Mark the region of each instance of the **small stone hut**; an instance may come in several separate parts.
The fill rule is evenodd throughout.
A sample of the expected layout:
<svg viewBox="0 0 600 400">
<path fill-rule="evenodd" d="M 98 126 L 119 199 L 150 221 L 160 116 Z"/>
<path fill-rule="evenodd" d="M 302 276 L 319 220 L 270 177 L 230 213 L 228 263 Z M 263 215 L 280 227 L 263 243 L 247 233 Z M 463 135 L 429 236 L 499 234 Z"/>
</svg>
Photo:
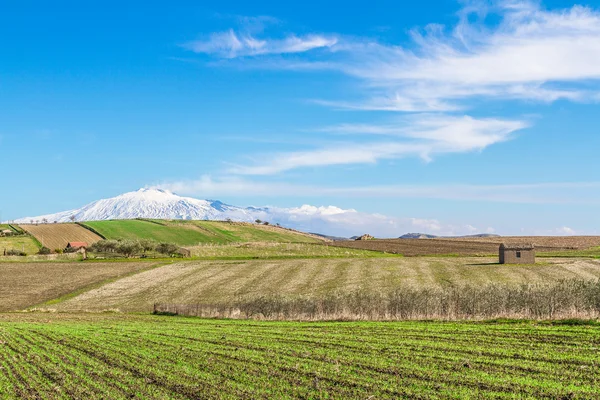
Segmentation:
<svg viewBox="0 0 600 400">
<path fill-rule="evenodd" d="M 533 244 L 508 244 L 502 243 L 499 248 L 499 260 L 500 264 L 535 264 L 535 248 Z"/>
</svg>

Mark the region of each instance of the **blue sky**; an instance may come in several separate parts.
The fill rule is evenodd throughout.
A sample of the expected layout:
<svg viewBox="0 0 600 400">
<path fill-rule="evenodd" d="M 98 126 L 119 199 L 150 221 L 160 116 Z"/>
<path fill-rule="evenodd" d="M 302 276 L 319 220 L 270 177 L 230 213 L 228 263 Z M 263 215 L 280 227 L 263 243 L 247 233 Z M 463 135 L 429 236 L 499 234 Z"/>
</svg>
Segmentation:
<svg viewBox="0 0 600 400">
<path fill-rule="evenodd" d="M 600 234 L 600 144 L 598 108 L 600 99 L 600 3 L 556 1 L 425 1 L 417 2 L 378 1 L 371 7 L 349 7 L 347 2 L 178 2 L 176 7 L 166 2 L 4 2 L 0 18 L 0 151 L 2 155 L 0 209 L 3 220 L 64 210 L 146 186 L 158 186 L 198 198 L 215 198 L 237 205 L 334 206 L 404 220 L 391 234 L 418 231 L 445 234 L 492 232 L 504 234 Z"/>
</svg>

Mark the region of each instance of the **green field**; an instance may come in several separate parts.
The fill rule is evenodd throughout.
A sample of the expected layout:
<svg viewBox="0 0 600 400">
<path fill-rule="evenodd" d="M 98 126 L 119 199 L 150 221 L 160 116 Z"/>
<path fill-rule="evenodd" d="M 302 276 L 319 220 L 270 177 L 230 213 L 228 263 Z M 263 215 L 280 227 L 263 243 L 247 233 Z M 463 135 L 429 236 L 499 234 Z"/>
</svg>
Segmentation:
<svg viewBox="0 0 600 400">
<path fill-rule="evenodd" d="M 85 222 L 84 225 L 89 227 L 108 239 L 149 239 L 161 242 L 168 242 L 183 246 L 192 246 L 205 243 L 223 244 L 241 242 L 278 242 L 315 243 L 322 242 L 310 236 L 275 227 L 251 224 L 233 223 L 214 221 L 183 221 L 145 220 L 120 220 L 116 221 L 101 221 Z"/>
<path fill-rule="evenodd" d="M 591 399 L 600 396 L 600 351 L 600 327 L 596 325 L 573 326 L 529 323 L 446 323 L 442 322 L 358 323 L 309 323 L 212 320 L 159 316 L 28 314 L 0 314 L 0 397 L 7 399 L 34 398 L 155 398 L 354 398 L 358 399 L 407 398 L 538 398 Z"/>
<path fill-rule="evenodd" d="M 551 251 L 542 252 L 538 253 L 538 256 L 545 257 L 583 257 L 596 258 L 600 258 L 600 247 L 591 247 L 593 248 L 578 250 Z"/>
<path fill-rule="evenodd" d="M 4 254 L 4 250 L 8 250 L 12 249 L 16 250 L 23 251 L 29 255 L 35 254 L 39 251 L 39 247 L 33 238 L 27 235 L 18 235 L 20 236 L 0 237 L 0 255 Z"/>
<path fill-rule="evenodd" d="M 5 230 L 10 230 L 14 232 L 15 232 L 13 228 L 11 228 L 11 226 L 7 224 L 0 224 L 0 231 Z"/>
<path fill-rule="evenodd" d="M 240 243 L 220 245 L 208 244 L 190 247 L 189 248 L 193 257 L 203 258 L 228 259 L 265 259 L 288 258 L 341 258 L 400 257 L 398 255 L 359 249 L 342 248 L 313 243 L 289 243 L 267 242 L 259 242 L 257 243 Z"/>
</svg>

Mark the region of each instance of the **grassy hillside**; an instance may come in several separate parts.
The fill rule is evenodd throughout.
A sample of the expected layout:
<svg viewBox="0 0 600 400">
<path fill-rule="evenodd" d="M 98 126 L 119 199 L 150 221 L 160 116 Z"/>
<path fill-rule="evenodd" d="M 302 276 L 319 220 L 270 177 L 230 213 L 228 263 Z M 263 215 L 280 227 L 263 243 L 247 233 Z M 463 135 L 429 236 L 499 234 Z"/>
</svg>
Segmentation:
<svg viewBox="0 0 600 400">
<path fill-rule="evenodd" d="M 600 276 L 600 264 L 595 260 L 550 259 L 548 263 L 534 266 L 498 265 L 485 258 L 395 258 L 256 260 L 242 261 L 194 261 L 175 263 L 119 280 L 52 306 L 60 311 L 119 309 L 123 311 L 151 311 L 154 303 L 196 304 L 201 303 L 226 303 L 241 298 L 259 298 L 263 296 L 279 295 L 288 296 L 323 295 L 334 293 L 347 293 L 360 290 L 370 293 L 392 290 L 399 286 L 410 286 L 418 288 L 437 288 L 459 285 L 481 286 L 491 284 L 507 284 L 516 285 L 539 282 L 549 283 L 567 279 L 597 280 Z"/>
<path fill-rule="evenodd" d="M 23 251 L 29 255 L 36 254 L 39 250 L 39 246 L 32 237 L 25 235 L 19 235 L 21 236 L 0 237 L 0 256 L 4 255 L 4 250 L 16 250 Z"/>
<path fill-rule="evenodd" d="M 4 399 L 39 398 L 93 398 L 122 399 L 135 397 L 148 399 L 219 398 L 337 398 L 355 399 L 440 398 L 518 398 L 585 399 L 597 398 L 600 336 L 598 326 L 575 326 L 526 323 L 459 323 L 437 322 L 365 323 L 300 323 L 218 320 L 157 316 L 33 314 L 0 315 L 0 397 Z"/>
<path fill-rule="evenodd" d="M 359 258 L 382 257 L 398 257 L 398 255 L 359 249 L 341 248 L 312 243 L 291 243 L 269 242 L 254 242 L 252 243 L 212 244 L 205 244 L 197 246 L 188 247 L 193 257 L 213 259 L 266 259 L 289 258 L 322 258 L 326 257 L 335 258 Z"/>
<path fill-rule="evenodd" d="M 233 223 L 213 221 L 183 221 L 143 220 L 115 220 L 113 221 L 101 221 L 85 222 L 85 225 L 96 231 L 108 239 L 150 239 L 161 242 L 168 242 L 177 244 L 181 246 L 191 246 L 203 243 L 209 243 L 222 244 L 240 242 L 282 242 L 311 243 L 322 242 L 317 239 L 303 234 L 275 227 L 251 224 Z"/>
</svg>

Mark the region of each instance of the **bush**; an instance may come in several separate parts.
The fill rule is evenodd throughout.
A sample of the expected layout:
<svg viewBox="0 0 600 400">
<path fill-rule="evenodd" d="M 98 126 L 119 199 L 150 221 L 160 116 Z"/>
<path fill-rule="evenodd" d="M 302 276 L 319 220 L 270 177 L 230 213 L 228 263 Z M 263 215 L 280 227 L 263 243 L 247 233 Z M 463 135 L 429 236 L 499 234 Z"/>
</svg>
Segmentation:
<svg viewBox="0 0 600 400">
<path fill-rule="evenodd" d="M 139 240 L 102 240 L 95 243 L 88 248 L 88 251 L 96 253 L 113 253 L 123 255 L 127 257 L 131 257 L 140 254 L 143 258 L 147 257 L 146 253 L 149 252 L 156 251 L 165 255 L 172 256 L 179 253 L 179 248 L 177 245 L 169 243 L 158 243 L 149 239 L 143 239 Z"/>
<path fill-rule="evenodd" d="M 27 253 L 24 252 L 19 250 L 11 249 L 9 250 L 7 250 L 6 253 L 7 256 L 27 256 Z"/>
<path fill-rule="evenodd" d="M 148 252 L 149 251 L 154 251 L 156 248 L 158 244 L 154 241 L 149 239 L 141 239 L 139 242 L 140 246 L 141 246 L 144 253 Z"/>
<path fill-rule="evenodd" d="M 161 243 L 157 246 L 156 250 L 160 253 L 166 255 L 171 256 L 175 255 L 179 253 L 179 248 L 178 246 L 171 243 Z"/>
<path fill-rule="evenodd" d="M 64 249 L 55 249 L 54 252 L 58 254 L 62 254 L 64 253 Z"/>
<path fill-rule="evenodd" d="M 130 257 L 143 251 L 143 247 L 142 246 L 138 241 L 131 241 L 127 240 L 129 241 L 124 241 L 120 242 L 116 250 L 117 252 L 122 254 L 129 258 Z"/>
<path fill-rule="evenodd" d="M 48 255 L 52 253 L 52 251 L 48 248 L 44 246 L 38 252 L 39 255 Z"/>
<path fill-rule="evenodd" d="M 562 324 L 577 325 L 588 325 L 600 315 L 600 280 L 585 280 L 571 279 L 555 282 L 517 285 L 501 284 L 454 286 L 438 288 L 399 286 L 380 292 L 372 292 L 360 289 L 352 292 L 336 292 L 320 295 L 287 297 L 280 295 L 267 295 L 259 297 L 239 298 L 231 302 L 199 305 L 165 305 L 154 309 L 162 312 L 175 310 L 179 315 L 226 318 L 258 318 L 292 320 L 421 320 L 438 319 L 442 320 L 521 319 L 546 320 L 566 319 Z"/>
<path fill-rule="evenodd" d="M 116 251 L 120 244 L 120 242 L 115 240 L 101 240 L 91 245 L 88 249 L 89 251 L 93 252 L 112 253 L 116 252 Z"/>
</svg>

